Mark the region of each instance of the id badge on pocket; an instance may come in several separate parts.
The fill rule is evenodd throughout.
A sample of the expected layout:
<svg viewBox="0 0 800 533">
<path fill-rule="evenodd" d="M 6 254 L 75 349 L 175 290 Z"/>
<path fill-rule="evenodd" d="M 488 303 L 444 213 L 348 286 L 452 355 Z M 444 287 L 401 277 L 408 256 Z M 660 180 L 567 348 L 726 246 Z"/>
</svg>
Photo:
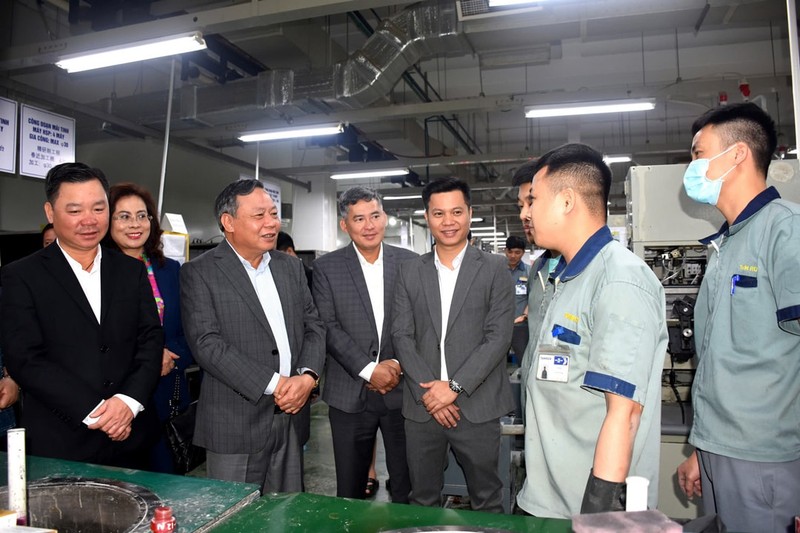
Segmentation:
<svg viewBox="0 0 800 533">
<path fill-rule="evenodd" d="M 538 363 L 536 376 L 538 380 L 556 382 L 567 382 L 569 375 L 569 361 L 570 359 L 569 350 L 561 347 L 550 345 L 540 345 L 538 352 Z"/>
<path fill-rule="evenodd" d="M 515 287 L 515 295 L 527 295 L 527 277 L 520 277 L 520 279 L 516 282 Z"/>
</svg>

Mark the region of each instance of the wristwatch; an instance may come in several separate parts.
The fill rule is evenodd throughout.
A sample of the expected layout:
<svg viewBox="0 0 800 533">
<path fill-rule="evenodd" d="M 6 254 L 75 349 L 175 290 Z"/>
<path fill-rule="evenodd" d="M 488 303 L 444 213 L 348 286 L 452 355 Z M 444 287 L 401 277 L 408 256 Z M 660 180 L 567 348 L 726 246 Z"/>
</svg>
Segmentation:
<svg viewBox="0 0 800 533">
<path fill-rule="evenodd" d="M 311 376 L 314 380 L 314 386 L 315 388 L 319 386 L 319 376 L 317 373 L 310 369 L 306 368 L 307 369 L 302 370 L 301 375 L 307 375 Z"/>
<path fill-rule="evenodd" d="M 449 385 L 450 390 L 458 394 L 462 393 L 464 389 L 454 380 L 450 379 L 448 383 Z"/>
</svg>

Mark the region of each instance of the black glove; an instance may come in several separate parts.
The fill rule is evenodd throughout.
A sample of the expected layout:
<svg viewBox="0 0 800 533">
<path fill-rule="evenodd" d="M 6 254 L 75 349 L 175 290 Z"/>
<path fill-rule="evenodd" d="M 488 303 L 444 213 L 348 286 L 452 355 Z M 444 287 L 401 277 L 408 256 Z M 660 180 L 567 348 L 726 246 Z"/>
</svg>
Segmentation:
<svg viewBox="0 0 800 533">
<path fill-rule="evenodd" d="M 623 482 L 611 482 L 595 477 L 592 470 L 588 479 L 584 494 L 580 514 L 586 514 L 619 511 L 625 511 L 625 498 L 626 484 Z"/>
</svg>

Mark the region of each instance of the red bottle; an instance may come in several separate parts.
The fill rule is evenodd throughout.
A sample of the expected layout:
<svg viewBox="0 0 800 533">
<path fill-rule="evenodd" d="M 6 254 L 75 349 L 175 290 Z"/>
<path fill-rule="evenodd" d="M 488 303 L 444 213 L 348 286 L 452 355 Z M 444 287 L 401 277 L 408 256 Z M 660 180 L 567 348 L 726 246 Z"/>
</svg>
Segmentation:
<svg viewBox="0 0 800 533">
<path fill-rule="evenodd" d="M 172 515 L 172 511 L 171 507 L 165 506 L 155 508 L 154 516 L 150 524 L 151 531 L 155 533 L 168 532 L 174 532 L 177 528 L 176 519 Z"/>
</svg>

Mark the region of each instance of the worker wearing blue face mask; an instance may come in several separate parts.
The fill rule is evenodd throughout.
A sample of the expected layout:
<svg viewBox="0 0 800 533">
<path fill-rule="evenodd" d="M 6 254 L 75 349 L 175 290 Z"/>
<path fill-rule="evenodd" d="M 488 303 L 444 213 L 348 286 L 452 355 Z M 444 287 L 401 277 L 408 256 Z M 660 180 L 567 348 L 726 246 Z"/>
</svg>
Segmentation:
<svg viewBox="0 0 800 533">
<path fill-rule="evenodd" d="M 694 200 L 701 203 L 705 203 L 716 206 L 718 201 L 724 179 L 731 171 L 735 169 L 738 163 L 732 166 L 720 176 L 714 179 L 710 179 L 707 175 L 711 162 L 728 153 L 736 146 L 732 145 L 716 155 L 710 158 L 698 158 L 693 160 L 688 167 L 684 175 L 684 187 L 689 197 Z"/>
<path fill-rule="evenodd" d="M 719 232 L 701 241 L 711 245 L 709 263 L 695 305 L 695 340 L 699 362 L 692 390 L 695 417 L 689 440 L 697 449 L 678 469 L 678 481 L 687 496 L 702 495 L 707 512 L 716 512 L 731 532 L 786 532 L 800 507 L 800 306 L 800 206 L 782 199 L 775 189 L 766 185 L 767 170 L 778 140 L 772 119 L 756 105 L 749 103 L 717 108 L 701 116 L 693 125 L 692 162 L 684 173 L 684 188 L 691 199 L 716 206 L 726 220 Z"/>
</svg>

